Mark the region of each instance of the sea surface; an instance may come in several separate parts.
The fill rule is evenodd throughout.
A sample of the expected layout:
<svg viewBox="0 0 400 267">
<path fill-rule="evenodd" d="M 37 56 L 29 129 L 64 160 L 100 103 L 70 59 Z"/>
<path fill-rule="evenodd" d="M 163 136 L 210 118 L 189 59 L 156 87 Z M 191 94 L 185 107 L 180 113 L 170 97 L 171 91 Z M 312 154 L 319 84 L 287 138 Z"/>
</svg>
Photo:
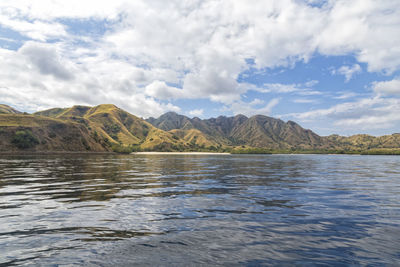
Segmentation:
<svg viewBox="0 0 400 267">
<path fill-rule="evenodd" d="M 342 265 L 400 266 L 400 156 L 299 155 L 110 155 L 57 154 L 48 155 L 0 156 L 0 266 L 19 265 L 38 266 L 152 266 L 223 265 L 227 266 Z"/>
</svg>

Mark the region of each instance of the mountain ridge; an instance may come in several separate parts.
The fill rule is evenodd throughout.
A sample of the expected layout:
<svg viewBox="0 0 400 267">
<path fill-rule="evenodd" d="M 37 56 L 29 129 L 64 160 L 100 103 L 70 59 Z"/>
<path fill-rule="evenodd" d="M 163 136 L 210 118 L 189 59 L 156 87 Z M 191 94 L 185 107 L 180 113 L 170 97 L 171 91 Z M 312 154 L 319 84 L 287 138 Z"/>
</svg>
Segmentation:
<svg viewBox="0 0 400 267">
<path fill-rule="evenodd" d="M 192 118 L 173 112 L 168 112 L 156 118 L 142 119 L 112 104 L 103 104 L 95 106 L 86 106 L 76 105 L 69 108 L 54 108 L 36 112 L 32 114 L 22 113 L 9 106 L 0 104 L 0 152 L 8 152 L 29 151 L 34 152 L 57 151 L 121 152 L 144 151 L 220 151 L 238 153 L 349 153 L 382 154 L 400 154 L 400 134 L 387 135 L 378 137 L 362 134 L 347 137 L 336 135 L 320 136 L 309 129 L 305 129 L 293 121 L 286 121 L 262 115 L 247 117 L 241 114 L 229 117 L 223 116 L 208 119 Z"/>
<path fill-rule="evenodd" d="M 205 119 L 203 120 L 196 117 L 191 119 L 188 117 L 171 112 L 162 115 L 158 118 L 150 118 L 146 120 L 155 126 L 167 131 L 196 129 L 206 135 L 209 139 L 229 146 L 246 145 L 252 147 L 279 149 L 288 149 L 294 146 L 299 148 L 308 149 L 319 147 L 324 149 L 330 141 L 328 140 L 324 143 L 320 136 L 308 129 L 304 129 L 296 123 L 291 121 L 285 122 L 281 120 L 262 115 L 257 115 L 249 117 L 240 114 L 235 116 L 230 117 L 220 116 L 216 118 Z"/>
</svg>

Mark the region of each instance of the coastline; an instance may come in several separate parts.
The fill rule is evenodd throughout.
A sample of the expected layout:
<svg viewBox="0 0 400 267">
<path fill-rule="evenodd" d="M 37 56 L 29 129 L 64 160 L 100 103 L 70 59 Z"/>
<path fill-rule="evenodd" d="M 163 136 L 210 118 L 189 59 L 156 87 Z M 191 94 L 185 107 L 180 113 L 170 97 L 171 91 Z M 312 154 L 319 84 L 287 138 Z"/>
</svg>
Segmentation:
<svg viewBox="0 0 400 267">
<path fill-rule="evenodd" d="M 382 152 L 369 153 L 357 151 L 358 152 L 336 153 L 328 152 L 328 151 L 324 153 L 320 152 L 308 152 L 310 153 L 298 152 L 282 153 L 281 151 L 277 152 L 263 153 L 244 153 L 212 152 L 159 152 L 155 151 L 139 152 L 125 153 L 121 153 L 110 151 L 0 151 L 0 155 L 52 155 L 63 154 L 67 155 L 72 154 L 77 154 L 96 155 L 94 154 L 102 155 L 100 154 L 109 155 L 115 154 L 138 155 L 357 155 L 366 156 L 370 155 L 395 156 L 399 156 L 400 153 L 390 153 L 382 151 Z"/>
<path fill-rule="evenodd" d="M 62 154 L 117 154 L 117 153 L 109 151 L 0 151 L 0 155 L 43 155 Z"/>
<path fill-rule="evenodd" d="M 231 155 L 231 153 L 211 152 L 134 152 L 130 154 L 137 155 Z"/>
</svg>

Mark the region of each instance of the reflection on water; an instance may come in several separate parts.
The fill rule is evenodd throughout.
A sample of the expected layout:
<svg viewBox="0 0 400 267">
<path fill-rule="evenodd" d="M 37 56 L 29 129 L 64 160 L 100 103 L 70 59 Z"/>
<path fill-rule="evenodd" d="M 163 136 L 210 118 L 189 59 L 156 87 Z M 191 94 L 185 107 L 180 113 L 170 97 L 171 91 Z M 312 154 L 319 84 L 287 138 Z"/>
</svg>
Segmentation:
<svg viewBox="0 0 400 267">
<path fill-rule="evenodd" d="M 56 263 L 106 266 L 115 265 L 163 265 L 212 264 L 271 265 L 294 264 L 307 265 L 311 263 L 352 265 L 367 264 L 400 264 L 400 157 L 390 156 L 280 155 L 221 155 L 215 156 L 179 155 L 73 155 L 24 156 L 0 156 L 0 265 L 48 265 Z"/>
</svg>

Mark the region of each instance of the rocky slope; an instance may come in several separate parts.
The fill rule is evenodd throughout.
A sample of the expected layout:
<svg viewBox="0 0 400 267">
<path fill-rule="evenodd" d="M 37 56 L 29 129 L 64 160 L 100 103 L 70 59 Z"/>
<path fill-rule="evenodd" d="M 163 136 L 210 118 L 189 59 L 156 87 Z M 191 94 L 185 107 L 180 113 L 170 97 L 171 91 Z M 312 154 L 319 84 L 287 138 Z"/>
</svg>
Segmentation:
<svg viewBox="0 0 400 267">
<path fill-rule="evenodd" d="M 35 113 L 31 115 L 20 112 L 6 105 L 0 105 L 0 152 L 9 152 L 26 151 L 37 152 L 41 151 L 108 152 L 112 151 L 123 152 L 129 152 L 137 150 L 158 151 L 224 151 L 265 153 L 269 151 L 282 153 L 290 152 L 352 153 L 400 154 L 400 134 L 396 134 L 378 137 L 367 135 L 356 135 L 348 137 L 334 135 L 322 137 L 292 121 L 285 122 L 281 120 L 261 115 L 249 117 L 241 115 L 230 117 L 221 116 L 209 119 L 191 118 L 171 112 L 166 113 L 158 118 L 141 119 L 111 104 L 104 104 L 93 107 L 85 106 L 74 106 L 70 108 L 55 108 Z"/>
<path fill-rule="evenodd" d="M 159 129 L 153 126 L 149 123 L 111 104 L 104 104 L 93 107 L 81 106 L 75 106 L 65 109 L 52 109 L 35 113 L 36 116 L 47 116 L 66 121 L 74 121 L 83 124 L 95 134 L 108 141 L 111 145 L 132 146 L 146 150 L 176 150 L 185 147 L 186 143 L 172 134 Z"/>
<path fill-rule="evenodd" d="M 226 117 L 222 116 L 204 120 L 197 118 L 192 119 L 175 113 L 169 112 L 156 119 L 152 118 L 146 120 L 155 126 L 167 131 L 178 130 L 185 132 L 197 130 L 196 134 L 202 139 L 202 136 L 211 142 L 218 145 L 233 146 L 244 146 L 274 149 L 289 149 L 293 148 L 300 149 L 328 148 L 331 144 L 330 139 L 324 139 L 310 130 L 304 129 L 296 123 L 291 121 L 287 122 L 277 119 L 265 116 L 259 115 L 248 118 L 242 115 L 237 115 L 233 117 Z"/>
</svg>

